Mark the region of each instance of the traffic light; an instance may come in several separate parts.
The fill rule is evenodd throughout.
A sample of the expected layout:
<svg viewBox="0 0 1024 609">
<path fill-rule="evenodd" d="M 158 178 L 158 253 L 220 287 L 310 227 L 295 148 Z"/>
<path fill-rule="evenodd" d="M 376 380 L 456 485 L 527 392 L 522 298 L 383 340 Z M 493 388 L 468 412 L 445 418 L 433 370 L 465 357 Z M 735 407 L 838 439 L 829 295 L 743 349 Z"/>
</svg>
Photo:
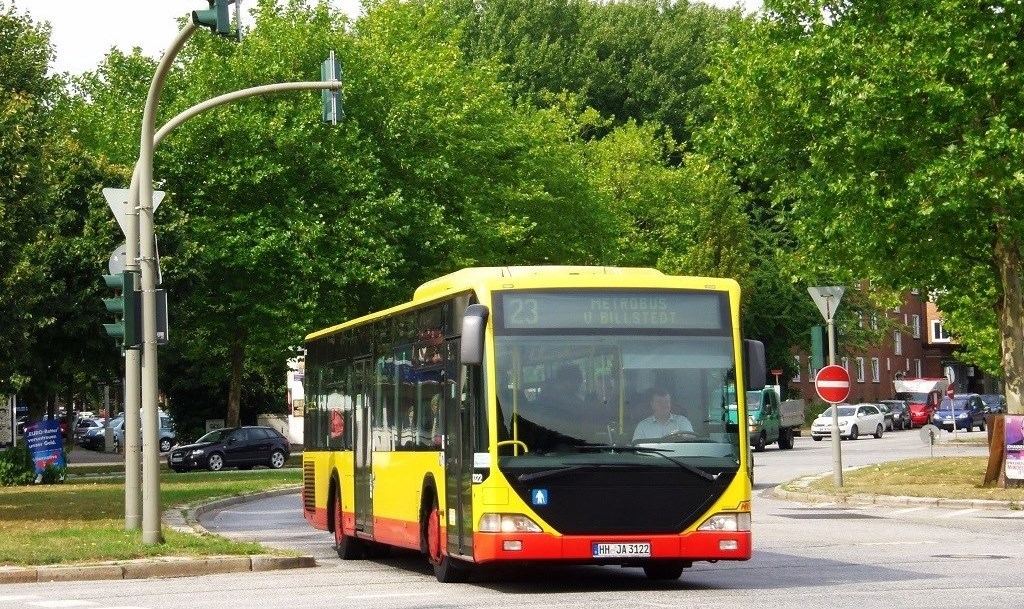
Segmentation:
<svg viewBox="0 0 1024 609">
<path fill-rule="evenodd" d="M 124 271 L 118 274 L 102 275 L 103 279 L 107 287 L 117 290 L 121 293 L 113 298 L 104 298 L 103 302 L 108 311 L 120 316 L 116 322 L 111 324 L 104 324 L 104 328 L 107 334 L 113 337 L 126 349 L 138 348 L 141 343 L 138 301 L 134 287 L 134 277 L 132 271 Z"/>
<path fill-rule="evenodd" d="M 207 0 L 210 8 L 205 10 L 197 10 L 192 12 L 192 19 L 194 24 L 208 27 L 212 32 L 226 36 L 230 36 L 230 17 L 229 6 L 235 0 Z"/>
</svg>

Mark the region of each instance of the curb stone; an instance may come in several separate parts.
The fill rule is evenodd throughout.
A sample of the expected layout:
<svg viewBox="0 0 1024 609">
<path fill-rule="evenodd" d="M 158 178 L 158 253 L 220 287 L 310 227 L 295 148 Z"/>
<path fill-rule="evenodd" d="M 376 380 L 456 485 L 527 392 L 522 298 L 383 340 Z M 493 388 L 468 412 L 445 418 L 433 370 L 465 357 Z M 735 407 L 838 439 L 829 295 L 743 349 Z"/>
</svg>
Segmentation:
<svg viewBox="0 0 1024 609">
<path fill-rule="evenodd" d="M 72 565 L 54 565 L 31 567 L 16 567 L 0 566 L 0 585 L 22 583 L 187 577 L 202 575 L 244 572 L 261 572 L 273 570 L 316 567 L 314 556 L 231 555 L 225 556 L 182 557 L 162 557 L 134 560 Z M 263 497 L 270 497 L 293 493 L 299 486 L 291 486 L 264 492 L 226 498 L 192 506 L 181 506 L 165 510 L 161 518 L 163 525 L 176 530 L 193 534 L 210 534 L 198 523 L 197 517 L 208 510 L 217 509 Z"/>
<path fill-rule="evenodd" d="M 1015 511 L 1020 510 L 1019 503 L 1011 501 L 971 499 L 956 499 L 925 497 L 878 495 L 860 493 L 835 495 L 810 491 L 809 486 L 811 482 L 826 476 L 832 476 L 832 471 L 799 478 L 772 488 L 767 491 L 770 496 L 780 499 L 801 502 L 861 505 L 910 506 L 941 507 L 951 509 L 977 509 Z"/>
</svg>

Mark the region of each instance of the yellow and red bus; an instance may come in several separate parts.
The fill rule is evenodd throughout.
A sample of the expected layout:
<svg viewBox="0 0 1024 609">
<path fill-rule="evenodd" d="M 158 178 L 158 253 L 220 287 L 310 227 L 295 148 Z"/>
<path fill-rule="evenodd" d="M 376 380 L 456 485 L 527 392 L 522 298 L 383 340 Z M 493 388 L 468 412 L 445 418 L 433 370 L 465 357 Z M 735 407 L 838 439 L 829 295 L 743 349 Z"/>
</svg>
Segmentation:
<svg viewBox="0 0 1024 609">
<path fill-rule="evenodd" d="M 731 279 L 670 276 L 649 268 L 539 266 L 464 269 L 420 285 L 409 302 L 307 335 L 302 503 L 305 518 L 315 527 L 332 532 L 341 559 L 379 556 L 394 546 L 422 551 L 441 582 L 463 581 L 476 565 L 510 563 L 600 564 L 639 567 L 652 579 L 675 579 L 695 561 L 746 560 L 751 557 L 749 454 L 745 428 L 728 415 L 731 408 L 745 422 L 744 392 L 765 386 L 764 345 L 740 337 L 738 284 Z M 652 438 L 651 423 L 675 425 L 683 415 L 690 427 Z M 654 395 L 673 410 L 668 417 L 655 417 Z"/>
</svg>

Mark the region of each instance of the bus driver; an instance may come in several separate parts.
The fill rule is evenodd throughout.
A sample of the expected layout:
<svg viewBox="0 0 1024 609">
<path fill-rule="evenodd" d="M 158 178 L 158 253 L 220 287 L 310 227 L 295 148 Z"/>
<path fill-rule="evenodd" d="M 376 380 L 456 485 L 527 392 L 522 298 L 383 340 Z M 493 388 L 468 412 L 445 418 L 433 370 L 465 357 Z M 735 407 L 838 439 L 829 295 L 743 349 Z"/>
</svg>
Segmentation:
<svg viewBox="0 0 1024 609">
<path fill-rule="evenodd" d="M 633 441 L 658 439 L 677 433 L 687 433 L 692 434 L 694 431 L 691 423 L 684 415 L 671 413 L 671 398 L 669 392 L 665 389 L 656 387 L 652 393 L 651 400 L 652 416 L 646 418 L 639 422 L 633 436 Z"/>
</svg>

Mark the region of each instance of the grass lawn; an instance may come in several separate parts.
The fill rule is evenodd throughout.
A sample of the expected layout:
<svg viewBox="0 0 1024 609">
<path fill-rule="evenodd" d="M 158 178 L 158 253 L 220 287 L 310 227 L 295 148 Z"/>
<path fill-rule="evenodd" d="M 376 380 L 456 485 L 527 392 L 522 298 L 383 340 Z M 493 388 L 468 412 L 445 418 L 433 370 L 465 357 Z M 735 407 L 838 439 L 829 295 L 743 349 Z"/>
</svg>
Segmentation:
<svg viewBox="0 0 1024 609">
<path fill-rule="evenodd" d="M 124 523 L 124 477 L 109 478 L 74 476 L 63 484 L 10 487 L 0 487 L 0 566 L 22 566 L 111 561 L 163 556 L 245 555 L 274 553 L 255 543 L 238 543 L 213 535 L 196 535 L 163 528 L 164 544 L 143 545 L 141 531 L 126 531 Z M 242 495 L 301 483 L 301 469 L 277 470 L 197 472 L 183 474 L 162 474 L 161 479 L 161 510 L 211 499 Z"/>
<path fill-rule="evenodd" d="M 806 488 L 812 492 L 837 495 L 868 494 L 959 499 L 982 499 L 1014 502 L 1019 507 L 1024 507 L 1024 488 L 1004 488 L 993 486 L 985 487 L 981 485 L 989 457 L 933 457 L 879 464 L 843 472 L 843 488 L 836 489 L 831 475 L 814 480 Z M 783 485 L 789 490 L 797 491 L 802 489 Z"/>
</svg>

